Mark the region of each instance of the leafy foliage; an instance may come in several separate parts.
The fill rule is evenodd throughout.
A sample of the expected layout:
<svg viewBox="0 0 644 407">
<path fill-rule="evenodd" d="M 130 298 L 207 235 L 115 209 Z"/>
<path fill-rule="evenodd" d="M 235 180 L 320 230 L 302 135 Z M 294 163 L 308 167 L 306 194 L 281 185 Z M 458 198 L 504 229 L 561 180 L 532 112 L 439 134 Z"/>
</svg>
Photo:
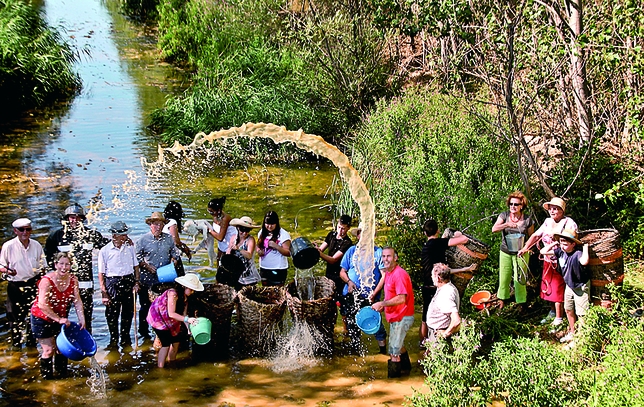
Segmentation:
<svg viewBox="0 0 644 407">
<path fill-rule="evenodd" d="M 69 98 L 77 92 L 81 85 L 80 78 L 72 69 L 77 57 L 68 45 L 63 41 L 59 32 L 49 26 L 34 8 L 19 0 L 0 0 L 0 92 L 5 96 L 0 103 L 0 111 L 4 116 L 19 110 L 42 106 L 54 100 Z"/>
</svg>

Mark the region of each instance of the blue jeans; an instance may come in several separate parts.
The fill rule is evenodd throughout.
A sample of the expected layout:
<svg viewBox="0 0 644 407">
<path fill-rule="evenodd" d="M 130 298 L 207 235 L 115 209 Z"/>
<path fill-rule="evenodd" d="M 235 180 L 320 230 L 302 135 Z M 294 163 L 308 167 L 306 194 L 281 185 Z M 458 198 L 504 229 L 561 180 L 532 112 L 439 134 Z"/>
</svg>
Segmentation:
<svg viewBox="0 0 644 407">
<path fill-rule="evenodd" d="M 407 333 L 413 324 L 414 320 L 414 316 L 406 316 L 400 321 L 390 323 L 389 346 L 389 353 L 392 355 L 401 355 L 401 350 L 404 346 L 404 341 Z"/>
</svg>

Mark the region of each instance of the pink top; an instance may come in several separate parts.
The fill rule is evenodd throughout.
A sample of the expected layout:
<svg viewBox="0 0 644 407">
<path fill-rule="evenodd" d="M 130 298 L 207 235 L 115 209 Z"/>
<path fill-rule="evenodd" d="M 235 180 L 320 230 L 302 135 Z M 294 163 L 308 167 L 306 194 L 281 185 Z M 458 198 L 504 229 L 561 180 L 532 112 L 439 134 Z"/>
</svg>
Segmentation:
<svg viewBox="0 0 644 407">
<path fill-rule="evenodd" d="M 401 294 L 406 294 L 406 298 L 405 303 L 398 305 L 389 307 L 385 307 L 385 314 L 386 318 L 389 323 L 401 321 L 405 316 L 414 316 L 414 299 L 412 283 L 407 272 L 398 265 L 391 272 L 385 272 L 385 281 L 384 285 L 385 297 L 385 301 L 393 298 Z"/>
<path fill-rule="evenodd" d="M 40 292 L 40 284 L 44 278 L 45 279 L 49 280 L 51 289 L 48 294 L 48 302 L 51 309 L 59 316 L 63 318 L 67 318 L 70 307 L 75 298 L 74 293 L 75 288 L 77 285 L 77 278 L 73 276 L 70 278 L 70 282 L 65 290 L 61 292 L 49 276 L 45 275 L 38 283 L 38 289 Z M 38 295 L 31 308 L 31 314 L 34 316 L 52 323 L 57 323 L 42 311 L 38 305 Z"/>
<path fill-rule="evenodd" d="M 177 295 L 176 289 L 169 289 L 154 300 L 150 307 L 148 315 L 146 319 L 149 324 L 154 328 L 160 330 L 169 330 L 172 336 L 175 336 L 179 334 L 181 327 L 181 322 L 170 317 L 168 313 L 168 292 L 172 291 Z"/>
<path fill-rule="evenodd" d="M 552 218 L 546 218 L 545 220 L 538 230 L 534 232 L 534 235 L 540 236 L 542 242 L 544 246 L 549 244 L 554 241 L 554 234 L 563 232 L 564 229 L 577 230 L 578 228 L 577 224 L 569 217 L 563 217 L 559 222 L 555 222 Z M 545 256 L 543 260 L 554 262 L 554 257 L 549 256 Z"/>
</svg>

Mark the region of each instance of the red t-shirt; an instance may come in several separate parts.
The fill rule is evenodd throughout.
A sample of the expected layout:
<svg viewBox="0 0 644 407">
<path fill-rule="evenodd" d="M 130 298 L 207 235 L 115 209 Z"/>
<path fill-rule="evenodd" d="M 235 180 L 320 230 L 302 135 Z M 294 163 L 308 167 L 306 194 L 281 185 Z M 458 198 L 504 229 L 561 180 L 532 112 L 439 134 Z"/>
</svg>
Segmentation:
<svg viewBox="0 0 644 407">
<path fill-rule="evenodd" d="M 393 298 L 401 294 L 406 294 L 406 298 L 405 303 L 391 307 L 384 307 L 386 319 L 389 323 L 401 321 L 405 316 L 414 316 L 414 298 L 411 280 L 407 272 L 398 265 L 391 272 L 385 272 L 385 281 L 384 285 L 385 301 Z"/>
</svg>

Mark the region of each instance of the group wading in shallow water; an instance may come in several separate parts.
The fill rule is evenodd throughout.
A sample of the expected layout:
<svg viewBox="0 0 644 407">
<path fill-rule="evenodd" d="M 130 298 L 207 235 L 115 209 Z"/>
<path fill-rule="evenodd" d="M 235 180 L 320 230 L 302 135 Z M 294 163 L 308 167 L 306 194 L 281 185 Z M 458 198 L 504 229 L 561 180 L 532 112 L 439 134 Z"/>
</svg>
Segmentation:
<svg viewBox="0 0 644 407">
<path fill-rule="evenodd" d="M 34 347 L 36 339 L 41 347 L 41 372 L 43 378 L 66 377 L 67 359 L 55 349 L 60 324 L 69 324 L 67 317 L 71 304 L 75 307 L 80 327 L 91 332 L 93 280 L 92 259 L 94 248 L 98 251 L 98 281 L 110 338 L 106 349 L 128 351 L 155 336 L 158 343 L 158 368 L 175 361 L 180 342 L 186 342 L 197 316 L 188 314 L 188 305 L 194 293 L 205 290 L 198 275 L 184 272 L 181 255 L 191 258 L 194 252 L 181 239 L 183 209 L 178 202 L 170 201 L 163 212 L 154 212 L 144 220 L 150 230 L 134 242 L 128 235 L 130 227 L 120 220 L 110 225 L 111 239 L 86 226 L 84 209 L 78 204 L 69 205 L 62 218 L 63 227 L 50 233 L 44 247 L 31 238 L 32 222 L 24 217 L 11 223 L 16 237 L 3 244 L 0 254 L 0 270 L 7 281 L 7 306 L 12 345 Z M 523 307 L 527 300 L 526 283 L 531 252 L 540 241 L 543 266 L 540 298 L 553 303 L 552 315 L 543 319 L 556 327 L 562 324 L 565 309 L 569 330 L 561 342 L 573 342 L 575 327 L 588 310 L 590 281 L 588 246 L 577 238 L 577 224 L 564 215 L 566 206 L 562 198 L 553 198 L 543 205 L 550 216 L 535 231 L 535 221 L 526 213 L 527 199 L 518 190 L 506 197 L 507 211 L 500 213 L 491 230 L 502 234 L 499 262 L 498 307 L 503 308 L 513 295 L 516 303 Z M 406 336 L 414 322 L 415 298 L 410 275 L 398 263 L 398 254 L 393 247 L 374 247 L 373 269 L 364 277 L 357 267 L 357 248 L 349 234 L 360 240 L 363 224 L 350 231 L 352 218 L 343 214 L 320 245 L 315 248 L 326 265 L 325 275 L 335 286 L 328 299 L 339 307 L 345 335 L 354 345 L 361 343 L 362 328 L 355 317 L 364 306 L 383 313 L 389 327 L 389 335 L 381 319 L 368 334 L 374 335 L 382 354 L 389 354 L 388 378 L 399 377 L 412 369 Z M 203 225 L 204 241 L 217 246 L 215 261 L 218 283 L 230 286 L 237 292 L 251 286 L 281 287 L 286 284 L 291 253 L 291 234 L 283 228 L 275 211 L 267 211 L 260 225 L 247 215 L 234 217 L 224 211 L 225 197 L 211 199 L 206 208 L 213 220 Z M 478 262 L 462 267 L 451 267 L 445 253 L 452 248 L 462 248 L 473 239 L 457 231 L 439 237 L 437 221 L 430 219 L 424 222 L 422 230 L 427 239 L 421 251 L 420 262 L 423 279 L 420 336 L 421 349 L 430 351 L 435 341 L 448 340 L 459 331 L 462 290 L 452 283 L 454 276 L 476 271 Z M 132 322 L 138 318 L 137 334 L 132 342 Z M 149 294 L 157 287 L 165 287 L 156 297 Z M 196 221 L 187 220 L 185 225 L 197 225 Z M 169 266 L 173 274 L 165 275 Z M 136 316 L 137 298 L 140 310 Z M 173 287 L 159 285 L 173 283 Z"/>
</svg>

